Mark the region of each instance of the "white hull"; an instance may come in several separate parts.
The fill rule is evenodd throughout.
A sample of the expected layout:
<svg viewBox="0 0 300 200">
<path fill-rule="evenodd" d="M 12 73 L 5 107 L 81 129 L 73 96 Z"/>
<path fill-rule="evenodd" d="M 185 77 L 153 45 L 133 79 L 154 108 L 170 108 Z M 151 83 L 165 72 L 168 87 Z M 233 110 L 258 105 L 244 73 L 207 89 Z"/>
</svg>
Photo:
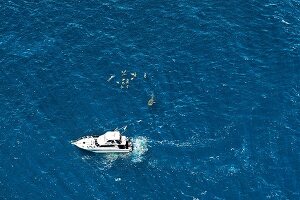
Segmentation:
<svg viewBox="0 0 300 200">
<path fill-rule="evenodd" d="M 132 151 L 131 149 L 125 149 L 123 150 L 88 150 L 95 153 L 128 153 Z"/>
<path fill-rule="evenodd" d="M 76 145 L 78 148 L 88 151 L 96 153 L 128 153 L 132 151 L 132 147 L 130 147 L 127 149 L 120 149 L 116 147 L 106 147 L 100 148 L 102 147 L 92 148 L 94 147 L 87 148 L 83 148 L 75 144 L 77 142 L 72 142 L 72 144 Z"/>
</svg>

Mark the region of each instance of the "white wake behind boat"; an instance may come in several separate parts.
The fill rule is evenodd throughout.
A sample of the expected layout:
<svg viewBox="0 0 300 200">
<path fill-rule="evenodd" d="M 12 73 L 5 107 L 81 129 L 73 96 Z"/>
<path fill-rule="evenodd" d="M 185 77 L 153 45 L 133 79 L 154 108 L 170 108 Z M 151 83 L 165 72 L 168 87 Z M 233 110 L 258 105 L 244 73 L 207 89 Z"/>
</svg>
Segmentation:
<svg viewBox="0 0 300 200">
<path fill-rule="evenodd" d="M 113 131 L 109 131 L 102 135 L 98 136 L 87 136 L 80 138 L 77 140 L 70 142 L 74 145 L 82 149 L 93 152 L 98 153 L 127 153 L 132 151 L 132 143 L 126 136 L 122 136 L 120 132 L 117 130 Z"/>
</svg>

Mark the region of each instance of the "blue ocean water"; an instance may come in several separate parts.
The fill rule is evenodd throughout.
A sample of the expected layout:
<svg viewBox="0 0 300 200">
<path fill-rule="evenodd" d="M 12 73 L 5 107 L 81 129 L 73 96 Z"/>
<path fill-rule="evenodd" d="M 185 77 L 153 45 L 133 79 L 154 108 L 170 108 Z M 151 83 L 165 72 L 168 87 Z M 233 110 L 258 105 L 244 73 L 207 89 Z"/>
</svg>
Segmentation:
<svg viewBox="0 0 300 200">
<path fill-rule="evenodd" d="M 1 130 L 0 147 L 0 199 L 194 199 L 300 199 L 300 139 L 299 135 L 300 111 L 300 4 L 297 0 L 203 1 L 188 0 L 162 1 L 89 0 L 85 1 L 64 0 L 22 1 L 0 1 L 0 126 Z M 82 151 L 71 145 L 70 141 L 85 135 L 102 133 L 123 126 L 128 126 L 125 134 L 133 139 L 136 148 L 131 155 L 100 155 Z M 156 102 L 151 108 L 146 104 L 153 94 Z"/>
</svg>

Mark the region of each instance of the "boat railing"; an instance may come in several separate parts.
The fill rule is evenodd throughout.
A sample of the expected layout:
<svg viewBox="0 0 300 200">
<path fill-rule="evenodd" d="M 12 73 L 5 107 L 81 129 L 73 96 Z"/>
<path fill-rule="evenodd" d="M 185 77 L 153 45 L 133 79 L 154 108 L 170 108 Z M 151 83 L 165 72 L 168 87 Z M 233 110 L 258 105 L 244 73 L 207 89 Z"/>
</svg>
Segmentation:
<svg viewBox="0 0 300 200">
<path fill-rule="evenodd" d="M 94 136 L 85 136 L 81 137 L 74 141 L 78 141 L 82 139 L 91 138 L 96 138 L 100 136 L 92 135 Z"/>
</svg>

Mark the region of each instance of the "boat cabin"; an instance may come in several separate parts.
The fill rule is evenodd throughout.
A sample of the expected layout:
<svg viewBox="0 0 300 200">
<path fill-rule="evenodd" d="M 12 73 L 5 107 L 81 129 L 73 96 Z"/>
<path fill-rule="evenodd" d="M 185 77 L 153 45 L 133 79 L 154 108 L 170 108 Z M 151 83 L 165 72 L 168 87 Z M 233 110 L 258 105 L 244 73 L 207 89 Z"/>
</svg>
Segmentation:
<svg viewBox="0 0 300 200">
<path fill-rule="evenodd" d="M 96 146 L 114 146 L 118 145 L 119 146 L 126 145 L 126 141 L 127 141 L 125 136 L 121 136 L 120 132 L 118 131 L 108 131 L 103 135 L 99 136 L 95 141 Z"/>
</svg>

